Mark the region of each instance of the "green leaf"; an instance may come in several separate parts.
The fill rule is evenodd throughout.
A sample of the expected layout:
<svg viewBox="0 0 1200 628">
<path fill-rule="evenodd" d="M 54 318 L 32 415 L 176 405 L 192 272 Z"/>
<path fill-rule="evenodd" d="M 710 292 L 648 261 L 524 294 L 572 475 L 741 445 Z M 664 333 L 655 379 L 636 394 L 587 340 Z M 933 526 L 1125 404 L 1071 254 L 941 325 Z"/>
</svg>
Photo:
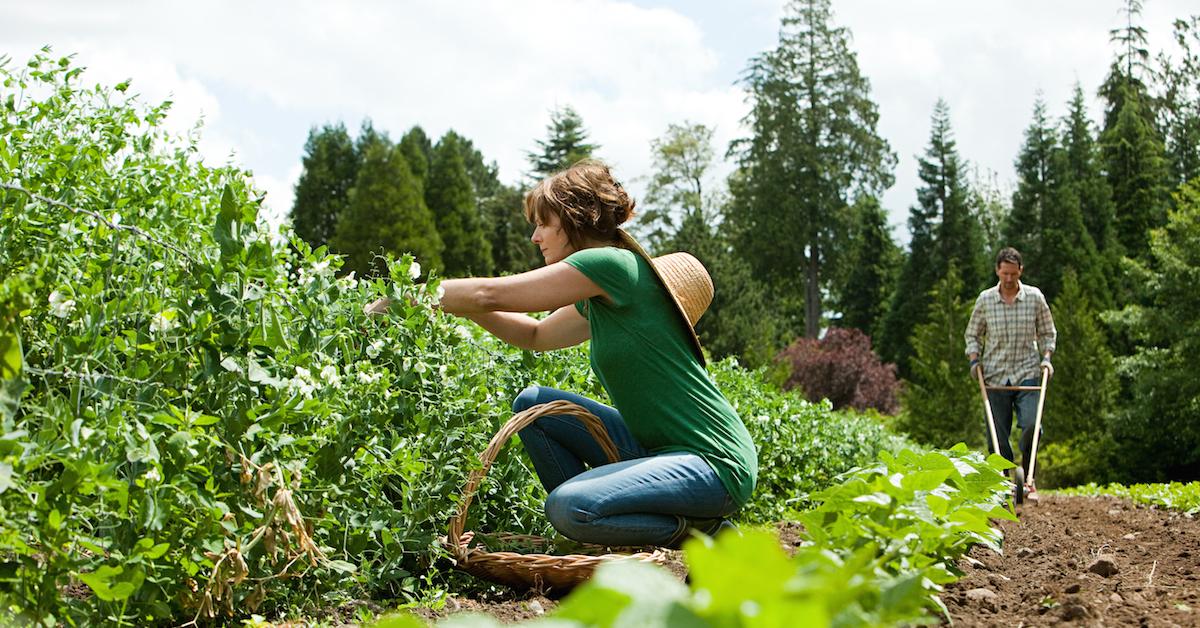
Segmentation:
<svg viewBox="0 0 1200 628">
<path fill-rule="evenodd" d="M 0 379 L 9 380 L 19 378 L 23 369 L 23 356 L 20 338 L 15 325 L 9 321 L 0 321 Z"/>
<path fill-rule="evenodd" d="M 358 570 L 357 566 L 346 561 L 340 560 L 330 560 L 325 563 L 325 566 L 342 573 L 353 573 Z"/>
<path fill-rule="evenodd" d="M 119 601 L 127 598 L 139 589 L 144 581 L 144 572 L 139 568 L 134 568 L 127 571 L 122 567 L 103 565 L 93 572 L 76 574 L 78 578 L 92 589 L 101 600 L 108 601 Z"/>
<path fill-rule="evenodd" d="M 6 462 L 0 462 L 0 494 L 3 494 L 6 490 L 12 486 L 12 468 L 10 464 Z"/>
</svg>

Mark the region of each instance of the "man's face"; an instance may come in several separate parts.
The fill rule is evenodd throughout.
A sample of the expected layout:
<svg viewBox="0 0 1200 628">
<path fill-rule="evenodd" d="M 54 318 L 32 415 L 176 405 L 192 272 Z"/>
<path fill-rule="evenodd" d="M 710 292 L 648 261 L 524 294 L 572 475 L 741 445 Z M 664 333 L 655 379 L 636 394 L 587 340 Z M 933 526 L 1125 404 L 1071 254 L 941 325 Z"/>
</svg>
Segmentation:
<svg viewBox="0 0 1200 628">
<path fill-rule="evenodd" d="M 1015 290 L 1022 273 L 1022 268 L 1014 263 L 1005 261 L 1000 263 L 996 268 L 996 274 L 998 277 L 1002 288 L 1008 291 Z"/>
</svg>

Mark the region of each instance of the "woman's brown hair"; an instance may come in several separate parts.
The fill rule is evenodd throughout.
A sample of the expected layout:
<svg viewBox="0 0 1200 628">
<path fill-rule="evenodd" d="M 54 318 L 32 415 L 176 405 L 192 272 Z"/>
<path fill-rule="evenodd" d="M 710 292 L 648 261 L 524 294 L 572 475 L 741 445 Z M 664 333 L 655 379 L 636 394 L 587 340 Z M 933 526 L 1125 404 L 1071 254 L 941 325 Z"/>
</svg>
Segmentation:
<svg viewBox="0 0 1200 628">
<path fill-rule="evenodd" d="M 608 166 L 599 160 L 585 159 L 544 179 L 524 196 L 524 210 L 527 220 L 534 224 L 545 222 L 549 211 L 557 216 L 569 242 L 578 250 L 588 239 L 614 243 L 617 239 L 617 228 L 633 216 L 636 203 L 612 175 Z"/>
</svg>

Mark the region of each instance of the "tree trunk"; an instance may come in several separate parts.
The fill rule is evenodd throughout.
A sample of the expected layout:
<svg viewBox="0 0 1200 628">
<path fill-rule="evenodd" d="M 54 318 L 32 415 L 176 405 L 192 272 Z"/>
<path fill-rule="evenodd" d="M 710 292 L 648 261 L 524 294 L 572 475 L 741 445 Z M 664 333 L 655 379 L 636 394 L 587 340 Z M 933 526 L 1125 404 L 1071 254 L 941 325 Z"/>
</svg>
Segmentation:
<svg viewBox="0 0 1200 628">
<path fill-rule="evenodd" d="M 822 308 L 819 286 L 819 258 L 814 246 L 810 244 L 807 249 L 805 275 L 806 273 L 805 290 L 805 337 L 816 339 L 819 333 Z"/>
</svg>

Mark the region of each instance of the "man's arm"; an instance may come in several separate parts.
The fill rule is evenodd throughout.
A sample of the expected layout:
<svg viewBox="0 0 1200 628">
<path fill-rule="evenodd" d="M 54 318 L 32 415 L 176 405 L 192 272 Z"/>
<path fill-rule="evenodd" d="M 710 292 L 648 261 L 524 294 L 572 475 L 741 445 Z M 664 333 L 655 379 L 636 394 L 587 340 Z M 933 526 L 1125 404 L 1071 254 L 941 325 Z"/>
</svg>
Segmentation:
<svg viewBox="0 0 1200 628">
<path fill-rule="evenodd" d="M 1035 322 L 1035 326 L 1038 337 L 1038 345 L 1042 353 L 1043 360 L 1048 361 L 1056 350 L 1056 342 L 1057 334 L 1052 315 L 1044 296 L 1038 302 Z"/>
</svg>

